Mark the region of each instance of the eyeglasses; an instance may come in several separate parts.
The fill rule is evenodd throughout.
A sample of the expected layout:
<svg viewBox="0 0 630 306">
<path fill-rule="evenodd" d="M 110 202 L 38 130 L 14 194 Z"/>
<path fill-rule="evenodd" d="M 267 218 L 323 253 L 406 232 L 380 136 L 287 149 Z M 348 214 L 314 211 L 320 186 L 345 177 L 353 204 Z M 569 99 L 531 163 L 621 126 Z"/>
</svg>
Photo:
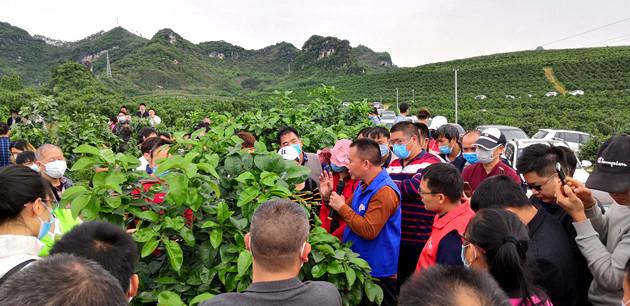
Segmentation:
<svg viewBox="0 0 630 306">
<path fill-rule="evenodd" d="M 554 174 L 548 177 L 543 183 L 539 185 L 531 184 L 528 183 L 527 186 L 529 189 L 537 191 L 541 191 L 542 187 L 548 183 L 553 177 L 557 175 L 557 174 L 554 173 Z"/>
<path fill-rule="evenodd" d="M 486 251 L 482 248 L 474 244 L 469 240 L 462 235 L 460 235 L 460 237 L 462 244 L 462 249 L 469 248 L 467 247 L 473 246 L 476 248 L 474 249 L 479 249 L 479 251 L 483 254 L 485 254 Z"/>
</svg>

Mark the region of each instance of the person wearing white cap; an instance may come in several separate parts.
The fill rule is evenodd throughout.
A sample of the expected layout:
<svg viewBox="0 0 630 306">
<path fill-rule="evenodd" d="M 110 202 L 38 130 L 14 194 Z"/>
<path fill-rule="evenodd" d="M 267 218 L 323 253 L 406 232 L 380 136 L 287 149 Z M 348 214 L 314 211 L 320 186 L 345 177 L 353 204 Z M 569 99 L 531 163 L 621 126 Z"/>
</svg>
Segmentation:
<svg viewBox="0 0 630 306">
<path fill-rule="evenodd" d="M 497 175 L 505 175 L 513 179 L 517 184 L 521 185 L 521 179 L 515 170 L 501 160 L 501 155 L 504 151 L 504 147 L 507 142 L 505 136 L 497 128 L 489 128 L 481 132 L 481 135 L 475 143 L 476 151 L 478 159 L 478 163 L 466 167 L 462 173 L 465 184 L 469 185 L 472 193 L 486 178 Z"/>
</svg>

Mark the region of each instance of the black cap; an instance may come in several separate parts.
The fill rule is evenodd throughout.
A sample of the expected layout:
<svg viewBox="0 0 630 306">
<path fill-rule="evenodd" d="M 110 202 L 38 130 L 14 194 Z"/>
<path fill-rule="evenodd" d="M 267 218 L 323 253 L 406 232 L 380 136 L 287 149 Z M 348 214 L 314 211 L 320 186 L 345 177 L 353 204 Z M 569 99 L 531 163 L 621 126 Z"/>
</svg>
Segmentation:
<svg viewBox="0 0 630 306">
<path fill-rule="evenodd" d="M 597 159 L 593 170 L 586 182 L 588 188 L 605 191 L 611 193 L 625 193 L 630 191 L 630 135 L 626 134 L 621 134 L 608 139 L 600 148 L 597 155 Z"/>
<path fill-rule="evenodd" d="M 475 143 L 476 146 L 479 146 L 487 150 L 492 150 L 496 148 L 501 145 L 505 145 L 507 142 L 506 138 L 500 130 L 496 128 L 489 128 L 484 130 L 483 130 L 479 138 Z"/>
</svg>

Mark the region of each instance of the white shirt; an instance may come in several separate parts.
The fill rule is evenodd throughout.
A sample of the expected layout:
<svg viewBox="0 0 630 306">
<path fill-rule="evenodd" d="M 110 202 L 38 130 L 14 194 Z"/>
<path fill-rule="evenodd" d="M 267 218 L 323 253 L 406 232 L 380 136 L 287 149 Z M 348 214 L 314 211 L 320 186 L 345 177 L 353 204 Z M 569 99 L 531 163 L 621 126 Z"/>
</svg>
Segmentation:
<svg viewBox="0 0 630 306">
<path fill-rule="evenodd" d="M 4 276 L 4 274 L 19 264 L 30 259 L 39 259 L 38 254 L 44 245 L 36 237 L 21 235 L 0 235 L 0 277 Z"/>
<path fill-rule="evenodd" d="M 150 117 L 150 122 L 151 126 L 155 126 L 161 123 L 161 118 L 159 116 L 155 115 L 154 117 Z"/>
<path fill-rule="evenodd" d="M 146 171 L 146 168 L 149 163 L 147 159 L 146 159 L 144 156 L 144 155 L 139 158 L 140 164 L 141 165 L 136 168 L 136 171 Z"/>
</svg>

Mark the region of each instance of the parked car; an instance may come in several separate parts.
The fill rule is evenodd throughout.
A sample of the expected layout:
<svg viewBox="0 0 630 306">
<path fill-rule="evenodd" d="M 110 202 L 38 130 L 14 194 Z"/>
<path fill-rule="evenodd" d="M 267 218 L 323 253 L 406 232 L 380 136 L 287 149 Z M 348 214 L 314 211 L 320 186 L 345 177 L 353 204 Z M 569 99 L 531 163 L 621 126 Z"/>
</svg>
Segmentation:
<svg viewBox="0 0 630 306">
<path fill-rule="evenodd" d="M 382 114 L 380 119 L 382 124 L 389 128 L 390 127 L 394 125 L 396 119 L 396 115 L 395 112 L 391 111 L 384 111 Z"/>
<path fill-rule="evenodd" d="M 514 168 L 518 170 L 517 160 L 525 147 L 538 143 L 543 143 L 549 145 L 569 147 L 568 143 L 559 139 L 522 139 L 520 140 L 512 140 L 507 143 L 504 153 L 504 157 L 510 161 Z M 592 167 L 592 162 L 585 160 L 580 161 L 579 158 L 573 178 L 583 183 L 585 183 L 589 176 L 589 172 L 585 170 Z M 614 201 L 607 192 L 605 192 L 598 190 L 592 190 L 594 196 L 606 210 Z M 531 190 L 528 190 L 527 195 L 531 196 Z"/>
<path fill-rule="evenodd" d="M 533 139 L 545 139 L 549 140 L 554 139 L 560 139 L 565 141 L 574 152 L 579 152 L 579 148 L 583 145 L 589 141 L 592 136 L 590 134 L 578 131 L 570 130 L 543 129 L 542 129 L 540 129 L 537 133 L 532 136 Z"/>
<path fill-rule="evenodd" d="M 504 153 L 506 159 L 510 161 L 514 168 L 518 170 L 518 166 L 517 161 L 524 148 L 534 144 L 542 143 L 547 145 L 560 146 L 570 148 L 568 144 L 564 141 L 559 139 L 521 139 L 517 140 L 512 140 L 507 142 Z M 585 161 L 578 162 L 575 173 L 573 177 L 584 184 L 589 175 L 589 173 L 584 169 L 591 167 L 592 163 L 589 161 L 583 160 Z"/>
<path fill-rule="evenodd" d="M 481 131 L 482 131 L 488 128 L 496 128 L 500 130 L 505 136 L 507 140 L 518 139 L 529 139 L 529 136 L 521 129 L 517 127 L 502 125 L 480 125 L 475 128 Z"/>
</svg>

